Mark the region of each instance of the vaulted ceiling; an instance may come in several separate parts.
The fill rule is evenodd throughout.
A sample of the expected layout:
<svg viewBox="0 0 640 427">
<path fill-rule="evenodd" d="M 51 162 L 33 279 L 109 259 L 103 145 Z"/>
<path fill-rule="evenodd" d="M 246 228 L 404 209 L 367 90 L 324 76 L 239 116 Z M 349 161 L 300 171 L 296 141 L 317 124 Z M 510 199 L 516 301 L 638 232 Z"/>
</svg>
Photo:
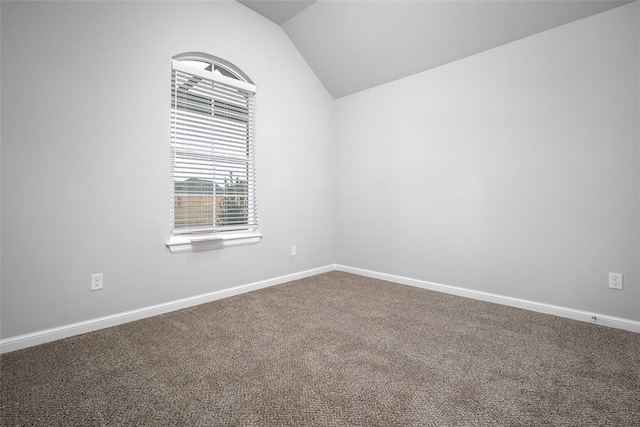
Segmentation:
<svg viewBox="0 0 640 427">
<path fill-rule="evenodd" d="M 338 98 L 448 63 L 631 2 L 622 0 L 501 0 L 495 1 L 473 0 L 410 1 L 322 0 L 249 1 L 237 0 L 241 3 L 280 25 L 333 97 Z"/>
</svg>

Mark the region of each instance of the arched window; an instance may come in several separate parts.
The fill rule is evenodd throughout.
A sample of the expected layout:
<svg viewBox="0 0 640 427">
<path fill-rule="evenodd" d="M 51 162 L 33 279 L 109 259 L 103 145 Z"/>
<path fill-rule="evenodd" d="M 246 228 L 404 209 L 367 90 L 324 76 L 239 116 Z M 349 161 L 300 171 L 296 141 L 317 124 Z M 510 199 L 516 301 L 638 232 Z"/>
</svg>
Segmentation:
<svg viewBox="0 0 640 427">
<path fill-rule="evenodd" d="M 255 142 L 254 103 L 256 89 L 251 79 L 237 67 L 227 61 L 204 53 L 191 52 L 174 56 L 172 60 L 171 105 L 171 154 L 170 211 L 172 237 L 183 237 L 177 241 L 196 241 L 232 239 L 240 233 L 254 232 L 258 228 L 254 155 Z"/>
<path fill-rule="evenodd" d="M 233 64 L 223 59 L 205 53 L 197 52 L 190 52 L 176 55 L 172 58 L 174 61 L 178 61 L 183 64 L 208 71 L 254 85 L 253 81 L 241 70 Z M 254 87 L 254 94 L 255 92 L 255 85 Z"/>
</svg>

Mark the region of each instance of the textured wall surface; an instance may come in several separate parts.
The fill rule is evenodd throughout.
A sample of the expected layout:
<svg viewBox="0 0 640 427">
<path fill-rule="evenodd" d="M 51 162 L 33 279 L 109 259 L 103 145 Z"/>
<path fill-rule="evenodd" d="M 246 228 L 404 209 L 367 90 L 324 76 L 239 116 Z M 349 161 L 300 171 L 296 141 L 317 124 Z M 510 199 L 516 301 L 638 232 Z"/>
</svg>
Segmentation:
<svg viewBox="0 0 640 427">
<path fill-rule="evenodd" d="M 336 218 L 337 260 L 340 264 L 640 321 L 640 169 L 638 32 L 640 21 L 636 2 L 416 75 L 337 101 L 336 183 L 338 212 Z M 608 290 L 608 271 L 625 274 L 625 291 Z"/>
<path fill-rule="evenodd" d="M 5 338 L 306 270 L 333 262 L 332 224 L 332 99 L 279 27 L 236 2 L 2 2 L 2 300 L 1 337 Z M 264 238 L 258 245 L 174 255 L 164 246 L 169 236 L 170 60 L 175 54 L 198 50 L 226 59 L 244 70 L 257 84 L 257 137 L 258 205 Z M 104 290 L 89 292 L 90 273 L 104 272 Z M 297 245 L 298 257 L 290 257 L 289 246 Z"/>
<path fill-rule="evenodd" d="M 639 6 L 637 2 L 479 54 L 451 64 L 333 101 L 281 28 L 235 2 L 1 2 L 1 240 L 0 337 L 4 339 L 263 280 L 334 263 L 640 321 L 640 165 Z M 168 188 L 169 172 L 170 57 L 185 51 L 202 51 L 230 60 L 257 83 L 257 142 L 258 202 L 263 241 L 257 245 L 174 255 L 164 246 L 169 236 Z M 607 289 L 607 272 L 625 273 L 625 291 Z M 90 273 L 104 272 L 105 290 L 89 292 Z M 296 244 L 298 255 L 290 258 L 289 246 Z"/>
</svg>

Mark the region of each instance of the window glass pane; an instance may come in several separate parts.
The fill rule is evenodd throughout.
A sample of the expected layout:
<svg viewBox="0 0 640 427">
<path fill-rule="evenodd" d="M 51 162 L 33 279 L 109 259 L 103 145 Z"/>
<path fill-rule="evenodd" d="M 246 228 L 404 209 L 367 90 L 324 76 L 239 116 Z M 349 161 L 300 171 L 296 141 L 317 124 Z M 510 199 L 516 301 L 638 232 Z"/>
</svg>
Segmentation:
<svg viewBox="0 0 640 427">
<path fill-rule="evenodd" d="M 172 79 L 171 175 L 172 183 L 172 233 L 190 233 L 202 231 L 222 231 L 253 228 L 257 227 L 253 149 L 253 94 L 236 87 L 181 71 L 173 70 Z M 183 61 L 206 70 L 207 63 L 196 61 Z"/>
</svg>

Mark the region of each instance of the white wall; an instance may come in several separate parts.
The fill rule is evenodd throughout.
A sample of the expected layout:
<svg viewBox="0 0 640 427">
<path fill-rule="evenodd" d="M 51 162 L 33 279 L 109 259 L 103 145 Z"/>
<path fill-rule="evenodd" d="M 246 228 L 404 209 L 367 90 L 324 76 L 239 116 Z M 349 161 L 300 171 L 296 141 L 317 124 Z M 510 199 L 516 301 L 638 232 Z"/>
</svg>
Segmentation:
<svg viewBox="0 0 640 427">
<path fill-rule="evenodd" d="M 234 2 L 2 2 L 1 26 L 2 152 L 1 337 L 5 338 L 227 288 L 333 263 L 332 100 L 280 27 Z M 169 152 L 170 58 L 185 51 L 203 51 L 231 61 L 245 71 L 257 84 L 257 139 L 258 203 L 264 238 L 259 245 L 174 255 L 164 246 L 169 236 Z M 104 272 L 105 290 L 89 292 L 90 273 Z M 299 255 L 291 259 L 288 247 L 296 243 Z"/>
<path fill-rule="evenodd" d="M 440 67 L 336 101 L 337 105 L 336 181 L 337 201 L 336 232 L 337 262 L 345 265 L 636 320 L 640 320 L 640 166 L 638 33 L 640 24 L 637 2 Z M 625 273 L 625 291 L 608 289 L 608 271 Z"/>
<path fill-rule="evenodd" d="M 235 2 L 21 2 L 1 2 L 1 245 L 0 338 L 5 338 L 227 288 L 334 263 L 640 320 L 640 94 L 638 57 L 640 12 L 638 2 L 426 72 L 333 102 L 280 28 Z M 203 51 L 232 61 L 257 83 L 259 208 L 264 240 L 257 245 L 171 256 L 164 244 L 168 237 L 169 85 L 171 55 L 187 51 Z M 608 271 L 625 273 L 625 290 L 617 293 L 606 288 Z M 96 271 L 105 273 L 105 290 L 89 292 L 89 276 Z M 298 257 L 289 257 L 289 245 L 297 244 Z"/>
</svg>

